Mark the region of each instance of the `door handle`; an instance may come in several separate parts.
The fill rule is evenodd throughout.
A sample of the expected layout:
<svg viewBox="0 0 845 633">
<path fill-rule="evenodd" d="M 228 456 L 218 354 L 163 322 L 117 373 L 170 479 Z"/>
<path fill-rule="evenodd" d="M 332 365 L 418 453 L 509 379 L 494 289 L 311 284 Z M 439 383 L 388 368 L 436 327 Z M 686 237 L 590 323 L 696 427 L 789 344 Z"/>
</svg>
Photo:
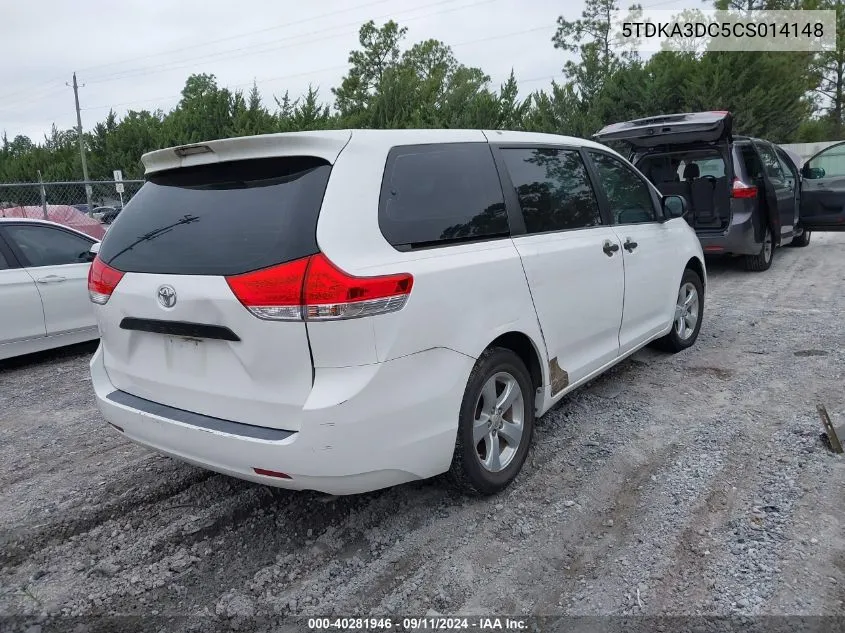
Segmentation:
<svg viewBox="0 0 845 633">
<path fill-rule="evenodd" d="M 603 247 L 603 251 L 607 256 L 612 257 L 614 253 L 619 250 L 619 246 L 617 243 L 613 243 L 609 240 L 605 240 Z"/>
<path fill-rule="evenodd" d="M 624 244 L 623 245 L 626 250 L 630 253 L 634 251 L 633 250 L 637 248 L 638 244 L 636 242 L 632 242 L 630 238 L 626 238 L 626 240 Z"/>
<path fill-rule="evenodd" d="M 39 278 L 35 281 L 42 284 L 58 283 L 66 281 L 66 277 L 62 276 L 54 275 L 47 275 L 47 276 Z"/>
</svg>

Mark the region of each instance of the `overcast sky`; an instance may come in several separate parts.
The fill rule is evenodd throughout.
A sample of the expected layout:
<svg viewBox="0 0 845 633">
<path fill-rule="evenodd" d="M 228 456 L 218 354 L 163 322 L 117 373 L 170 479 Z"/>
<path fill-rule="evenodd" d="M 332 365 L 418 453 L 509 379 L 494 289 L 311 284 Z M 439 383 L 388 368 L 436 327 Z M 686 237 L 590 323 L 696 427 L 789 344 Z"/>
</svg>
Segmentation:
<svg viewBox="0 0 845 633">
<path fill-rule="evenodd" d="M 575 20 L 583 9 L 583 0 L 326 0 L 308 2 L 288 0 L 85 0 L 77 3 L 66 0 L 3 1 L 0 35 L 7 61 L 0 68 L 0 128 L 11 137 L 23 133 L 39 143 L 54 122 L 61 130 L 76 126 L 72 88 L 66 86 L 75 70 L 78 74 L 83 127 L 89 129 L 113 108 L 120 116 L 130 109 L 171 109 L 177 102 L 186 77 L 192 73 L 215 73 L 219 85 L 247 91 L 255 79 L 268 107 L 274 105 L 272 97 L 288 91 L 295 97 L 306 90 L 309 82 L 319 87 L 325 102 L 331 102 L 330 87 L 337 85 L 346 68 L 349 51 L 357 47 L 357 29 L 370 18 L 380 24 L 391 18 L 408 28 L 406 44 L 433 37 L 449 44 L 462 64 L 481 67 L 498 87 L 513 67 L 523 95 L 547 86 L 559 73 L 566 57 L 550 43 L 559 14 Z M 700 0 L 643 0 L 642 5 L 669 8 L 702 5 Z"/>
</svg>

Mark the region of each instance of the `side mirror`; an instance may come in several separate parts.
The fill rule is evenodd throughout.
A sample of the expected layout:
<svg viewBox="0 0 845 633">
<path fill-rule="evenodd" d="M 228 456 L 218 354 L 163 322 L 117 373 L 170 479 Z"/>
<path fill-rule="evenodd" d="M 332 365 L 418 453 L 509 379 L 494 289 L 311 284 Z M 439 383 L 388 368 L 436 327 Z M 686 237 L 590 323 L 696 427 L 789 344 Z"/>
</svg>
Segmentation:
<svg viewBox="0 0 845 633">
<path fill-rule="evenodd" d="M 662 201 L 663 215 L 666 220 L 671 219 L 684 217 L 687 212 L 687 202 L 683 196 L 675 195 L 668 195 L 663 197 Z"/>
<path fill-rule="evenodd" d="M 81 254 L 80 257 L 80 261 L 85 262 L 93 262 L 97 255 L 99 251 L 100 246 L 100 242 L 93 243 L 88 251 Z"/>
<path fill-rule="evenodd" d="M 823 168 L 817 167 L 812 168 L 806 163 L 802 169 L 802 175 L 807 179 L 819 179 L 825 177 L 826 173 Z"/>
</svg>

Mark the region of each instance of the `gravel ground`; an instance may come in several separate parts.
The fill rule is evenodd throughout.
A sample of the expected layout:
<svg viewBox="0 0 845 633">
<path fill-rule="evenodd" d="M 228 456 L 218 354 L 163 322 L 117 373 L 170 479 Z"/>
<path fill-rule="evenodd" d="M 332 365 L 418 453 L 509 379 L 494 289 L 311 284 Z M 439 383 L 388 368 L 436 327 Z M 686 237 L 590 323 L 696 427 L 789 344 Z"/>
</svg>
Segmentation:
<svg viewBox="0 0 845 633">
<path fill-rule="evenodd" d="M 104 424 L 94 404 L 86 367 L 94 347 L 88 345 L 0 364 L 0 616 L 27 616 L 30 623 L 113 614 L 159 616 L 150 630 L 256 629 L 256 622 L 277 623 L 289 615 L 449 614 L 640 615 L 832 615 L 845 613 L 844 457 L 831 454 L 821 443 L 816 403 L 824 403 L 837 425 L 845 424 L 845 294 L 845 235 L 814 235 L 810 248 L 778 250 L 771 271 L 747 274 L 732 262 L 711 262 L 705 321 L 697 346 L 675 357 L 645 350 L 571 396 L 538 421 L 534 447 L 518 482 L 496 498 L 464 499 L 435 480 L 354 497 L 279 492 L 191 467 L 131 444 Z"/>
</svg>

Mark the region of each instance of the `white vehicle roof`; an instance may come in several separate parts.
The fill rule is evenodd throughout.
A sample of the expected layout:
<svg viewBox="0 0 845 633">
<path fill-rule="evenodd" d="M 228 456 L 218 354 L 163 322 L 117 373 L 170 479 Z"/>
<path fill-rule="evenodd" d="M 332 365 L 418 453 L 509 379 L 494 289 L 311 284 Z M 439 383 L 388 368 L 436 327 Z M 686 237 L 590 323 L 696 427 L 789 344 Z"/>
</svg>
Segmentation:
<svg viewBox="0 0 845 633">
<path fill-rule="evenodd" d="M 270 134 L 222 139 L 163 149 L 143 154 L 142 159 L 146 174 L 182 167 L 239 160 L 300 155 L 318 156 L 333 164 L 347 143 L 370 143 L 387 148 L 398 145 L 457 142 L 532 143 L 571 145 L 613 151 L 597 142 L 575 137 L 541 133 L 496 130 L 420 129 L 378 130 L 354 129 Z"/>
</svg>

